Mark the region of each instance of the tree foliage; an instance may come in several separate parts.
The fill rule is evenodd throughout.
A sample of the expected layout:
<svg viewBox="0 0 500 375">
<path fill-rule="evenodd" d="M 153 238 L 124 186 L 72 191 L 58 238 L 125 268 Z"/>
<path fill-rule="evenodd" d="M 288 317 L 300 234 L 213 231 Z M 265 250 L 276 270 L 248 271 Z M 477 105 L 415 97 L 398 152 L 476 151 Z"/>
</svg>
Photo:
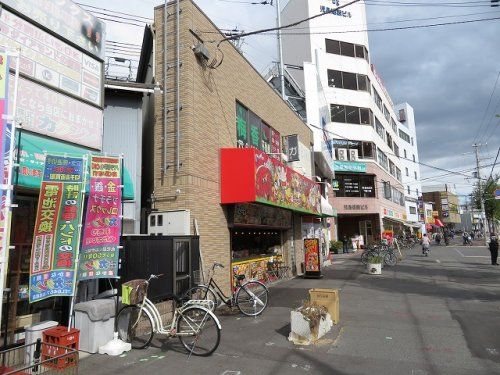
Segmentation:
<svg viewBox="0 0 500 375">
<path fill-rule="evenodd" d="M 495 177 L 489 178 L 487 182 L 483 186 L 484 191 L 483 196 L 484 201 L 485 205 L 485 212 L 486 216 L 489 220 L 493 219 L 500 220 L 500 199 L 494 199 L 494 194 L 495 190 L 500 188 L 499 182 L 500 176 L 496 175 Z M 477 182 L 472 193 L 475 208 L 480 209 L 481 207 L 479 188 Z"/>
</svg>

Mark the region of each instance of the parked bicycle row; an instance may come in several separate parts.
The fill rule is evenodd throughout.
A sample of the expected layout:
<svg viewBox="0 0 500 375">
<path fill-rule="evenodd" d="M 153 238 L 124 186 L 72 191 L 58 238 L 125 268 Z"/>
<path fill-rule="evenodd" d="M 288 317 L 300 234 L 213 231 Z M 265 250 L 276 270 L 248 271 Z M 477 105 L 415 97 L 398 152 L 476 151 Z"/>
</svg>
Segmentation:
<svg viewBox="0 0 500 375">
<path fill-rule="evenodd" d="M 120 339 L 131 344 L 133 349 L 142 349 L 149 346 L 155 334 L 165 335 L 169 337 L 177 337 L 190 355 L 207 356 L 213 353 L 219 345 L 222 326 L 215 312 L 220 305 L 224 304 L 230 308 L 238 308 L 241 313 L 247 316 L 256 316 L 262 313 L 267 306 L 269 293 L 267 288 L 261 281 L 249 280 L 245 281 L 245 275 L 234 275 L 236 287 L 231 295 L 227 296 L 216 282 L 214 276 L 217 269 L 225 267 L 219 263 L 214 263 L 210 270 L 207 282 L 195 286 L 182 296 L 172 294 L 175 305 L 171 322 L 165 325 L 162 316 L 153 302 L 147 298 L 148 289 L 151 280 L 156 279 L 164 275 L 152 275 L 147 279 L 133 280 L 125 283 L 122 296 L 122 303 L 126 305 L 120 310 L 117 316 L 116 326 Z"/>
</svg>

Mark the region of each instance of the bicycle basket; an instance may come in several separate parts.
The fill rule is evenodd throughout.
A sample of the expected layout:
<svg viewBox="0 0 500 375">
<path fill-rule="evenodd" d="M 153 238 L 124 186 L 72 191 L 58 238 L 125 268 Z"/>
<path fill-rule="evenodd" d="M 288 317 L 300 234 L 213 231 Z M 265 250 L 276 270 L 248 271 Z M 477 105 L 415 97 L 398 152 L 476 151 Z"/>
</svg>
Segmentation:
<svg viewBox="0 0 500 375">
<path fill-rule="evenodd" d="M 146 296 L 147 292 L 147 284 L 146 280 L 142 279 L 135 279 L 137 280 L 132 280 L 122 284 L 122 303 L 129 305 L 139 304 L 143 301 Z"/>
</svg>

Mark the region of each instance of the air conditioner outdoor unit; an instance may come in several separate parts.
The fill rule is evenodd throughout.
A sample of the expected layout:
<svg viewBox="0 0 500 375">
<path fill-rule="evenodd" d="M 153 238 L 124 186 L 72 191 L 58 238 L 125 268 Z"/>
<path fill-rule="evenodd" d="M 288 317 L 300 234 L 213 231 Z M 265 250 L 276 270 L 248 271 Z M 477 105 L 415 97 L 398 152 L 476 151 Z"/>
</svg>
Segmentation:
<svg viewBox="0 0 500 375">
<path fill-rule="evenodd" d="M 349 151 L 349 159 L 352 161 L 357 161 L 358 159 L 358 150 L 354 149 L 350 150 Z"/>
<path fill-rule="evenodd" d="M 347 149 L 339 149 L 341 148 L 337 149 L 338 159 L 340 161 L 346 161 L 348 160 Z"/>
</svg>

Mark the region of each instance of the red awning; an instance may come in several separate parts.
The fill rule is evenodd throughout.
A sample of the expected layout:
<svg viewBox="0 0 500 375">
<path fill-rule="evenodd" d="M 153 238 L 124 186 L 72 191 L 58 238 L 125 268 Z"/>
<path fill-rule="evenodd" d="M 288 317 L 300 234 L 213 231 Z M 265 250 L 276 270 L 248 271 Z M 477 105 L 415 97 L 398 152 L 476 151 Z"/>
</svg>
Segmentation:
<svg viewBox="0 0 500 375">
<path fill-rule="evenodd" d="M 280 207 L 304 213 L 321 216 L 320 188 L 318 184 L 261 151 L 253 148 L 233 148 L 229 149 L 221 149 L 221 204 L 228 204 L 257 202 Z"/>
<path fill-rule="evenodd" d="M 439 220 L 441 219 L 435 218 L 435 225 L 439 227 L 444 227 L 444 224 Z"/>
</svg>

